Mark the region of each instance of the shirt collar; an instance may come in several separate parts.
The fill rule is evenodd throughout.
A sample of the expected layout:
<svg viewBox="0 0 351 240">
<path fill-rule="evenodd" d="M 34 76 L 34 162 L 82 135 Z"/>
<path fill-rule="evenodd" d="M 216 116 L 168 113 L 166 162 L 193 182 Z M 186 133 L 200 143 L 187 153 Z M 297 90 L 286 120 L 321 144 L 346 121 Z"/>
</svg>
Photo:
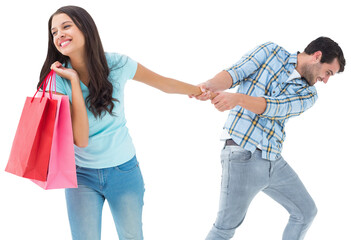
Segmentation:
<svg viewBox="0 0 351 240">
<path fill-rule="evenodd" d="M 295 79 L 299 79 L 300 81 L 301 77 L 301 76 L 295 68 L 289 77 L 286 82 L 288 82 Z"/>
<path fill-rule="evenodd" d="M 298 52 L 291 54 L 289 58 L 288 63 L 293 64 L 294 64 L 296 68 L 297 60 L 297 55 L 300 53 Z"/>
<path fill-rule="evenodd" d="M 289 64 L 293 64 L 295 68 L 294 69 L 292 73 L 289 77 L 287 81 L 288 83 L 288 81 L 297 80 L 306 81 L 300 77 L 302 76 L 297 72 L 296 68 L 297 62 L 297 55 L 301 52 L 297 51 L 297 52 L 290 55 L 288 61 Z"/>
</svg>

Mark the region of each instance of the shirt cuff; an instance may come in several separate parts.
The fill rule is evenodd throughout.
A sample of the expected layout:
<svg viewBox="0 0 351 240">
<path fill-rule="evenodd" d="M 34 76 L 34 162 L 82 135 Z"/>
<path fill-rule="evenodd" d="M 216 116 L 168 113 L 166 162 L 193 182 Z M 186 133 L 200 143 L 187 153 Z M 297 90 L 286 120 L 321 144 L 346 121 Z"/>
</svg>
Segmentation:
<svg viewBox="0 0 351 240">
<path fill-rule="evenodd" d="M 276 100 L 273 100 L 267 96 L 263 95 L 264 96 L 259 96 L 265 98 L 266 102 L 266 107 L 265 111 L 261 114 L 260 115 L 260 116 L 264 117 L 268 118 L 266 117 L 271 117 L 275 116 L 276 112 L 276 110 L 278 103 Z"/>
<path fill-rule="evenodd" d="M 236 72 L 237 71 L 233 71 L 232 69 L 225 69 L 225 71 L 227 71 L 230 75 L 232 79 L 232 84 L 230 88 L 233 88 L 237 86 L 239 82 L 239 80 L 238 82 L 239 77 Z"/>
</svg>

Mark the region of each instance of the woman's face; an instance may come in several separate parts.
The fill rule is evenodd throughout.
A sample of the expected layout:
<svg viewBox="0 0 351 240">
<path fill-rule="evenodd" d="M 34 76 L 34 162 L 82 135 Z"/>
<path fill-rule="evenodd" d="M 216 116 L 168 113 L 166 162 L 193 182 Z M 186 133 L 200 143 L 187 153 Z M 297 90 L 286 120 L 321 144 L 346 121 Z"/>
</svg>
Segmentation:
<svg viewBox="0 0 351 240">
<path fill-rule="evenodd" d="M 69 16 L 63 13 L 55 15 L 52 19 L 51 28 L 51 32 L 53 37 L 53 41 L 55 46 L 60 53 L 71 58 L 77 55 L 84 56 L 84 51 L 85 39 L 83 34 L 78 27 L 77 27 Z"/>
</svg>

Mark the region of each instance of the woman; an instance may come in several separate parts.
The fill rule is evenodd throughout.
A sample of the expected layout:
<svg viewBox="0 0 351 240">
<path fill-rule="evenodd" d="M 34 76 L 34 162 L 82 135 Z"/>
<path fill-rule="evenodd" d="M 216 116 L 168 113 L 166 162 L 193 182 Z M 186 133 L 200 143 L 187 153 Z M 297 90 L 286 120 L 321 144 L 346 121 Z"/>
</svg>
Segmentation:
<svg viewBox="0 0 351 240">
<path fill-rule="evenodd" d="M 71 104 L 71 112 L 77 170 L 78 189 L 66 189 L 66 199 L 71 231 L 73 239 L 95 240 L 100 238 L 102 209 L 105 199 L 108 201 L 120 240 L 128 239 L 143 240 L 142 227 L 142 213 L 144 189 L 143 181 L 135 154 L 135 150 L 127 128 L 124 113 L 124 87 L 127 79 L 133 79 L 144 83 L 168 93 L 174 93 L 197 96 L 202 93 L 198 87 L 172 79 L 163 77 L 149 70 L 126 56 L 115 53 L 104 53 L 100 38 L 95 23 L 89 14 L 83 8 L 72 6 L 66 6 L 57 10 L 49 20 L 49 41 L 47 57 L 41 71 L 39 85 L 52 68 L 58 75 L 56 79 L 57 93 L 69 96 Z"/>
</svg>

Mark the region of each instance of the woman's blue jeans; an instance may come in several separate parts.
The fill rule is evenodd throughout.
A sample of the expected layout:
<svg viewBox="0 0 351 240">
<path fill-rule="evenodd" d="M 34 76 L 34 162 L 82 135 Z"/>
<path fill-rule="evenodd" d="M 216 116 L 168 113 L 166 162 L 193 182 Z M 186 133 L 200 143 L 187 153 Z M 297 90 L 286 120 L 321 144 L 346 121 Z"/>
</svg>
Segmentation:
<svg viewBox="0 0 351 240">
<path fill-rule="evenodd" d="M 289 220 L 282 237 L 283 240 L 302 240 L 304 237 L 317 212 L 315 204 L 299 178 L 292 168 L 291 168 L 281 156 L 277 161 L 269 161 L 261 158 L 262 153 L 259 149 L 252 153 L 238 146 L 226 146 L 222 151 L 221 155 L 222 167 L 222 176 L 221 191 L 219 209 L 216 221 L 208 235 L 206 240 L 228 240 L 232 238 L 236 229 L 243 222 L 250 203 L 257 194 L 262 191 L 279 203 L 289 212 L 290 216 Z M 262 239 L 269 239 L 269 236 L 267 236 Z"/>
<path fill-rule="evenodd" d="M 144 190 L 144 184 L 137 159 L 134 157 L 129 161 L 121 165 L 114 167 L 102 169 L 94 169 L 77 167 L 78 188 L 66 189 L 66 200 L 68 213 L 72 236 L 72 240 L 97 240 L 101 239 L 101 222 L 103 206 L 106 198 L 109 205 L 114 220 L 118 235 L 120 240 L 143 240 L 142 225 L 142 214 Z"/>
</svg>

